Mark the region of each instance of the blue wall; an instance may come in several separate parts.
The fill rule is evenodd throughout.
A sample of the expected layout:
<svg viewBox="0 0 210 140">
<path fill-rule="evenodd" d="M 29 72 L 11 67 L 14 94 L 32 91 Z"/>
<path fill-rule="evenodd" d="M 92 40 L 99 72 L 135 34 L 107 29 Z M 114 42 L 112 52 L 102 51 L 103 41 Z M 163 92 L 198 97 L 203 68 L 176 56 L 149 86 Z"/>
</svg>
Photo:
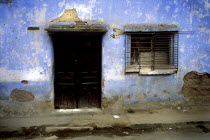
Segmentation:
<svg viewBox="0 0 210 140">
<path fill-rule="evenodd" d="M 184 97 L 178 94 L 182 87 L 183 83 L 183 76 L 190 71 L 206 72 L 210 73 L 210 15 L 210 0 L 62 0 L 58 1 L 54 0 L 13 0 L 10 7 L 6 4 L 0 3 L 0 95 L 1 99 L 8 99 L 12 90 L 16 88 L 33 92 L 37 99 L 42 99 L 53 98 L 53 48 L 52 43 L 47 33 L 44 28 L 48 26 L 48 22 L 56 18 L 65 10 L 75 8 L 81 20 L 87 21 L 88 23 L 99 22 L 108 25 L 108 31 L 103 37 L 103 56 L 103 78 L 105 82 L 103 90 L 103 97 L 110 97 L 118 95 L 131 95 L 131 99 L 125 101 L 128 103 L 138 100 L 148 101 L 149 100 L 173 100 L 178 101 Z M 124 75 L 125 65 L 125 36 L 123 35 L 118 39 L 114 39 L 110 37 L 113 28 L 123 29 L 125 24 L 174 24 L 178 25 L 181 31 L 195 31 L 191 33 L 179 34 L 179 68 L 177 74 L 169 75 L 151 76 L 129 75 Z M 35 31 L 27 31 L 27 26 L 39 26 L 41 30 Z M 143 99 L 137 99 L 136 94 L 144 93 L 148 96 Z M 27 79 L 29 82 L 26 86 L 20 82 Z M 165 90 L 169 94 L 163 94 Z M 153 97 L 155 93 L 158 97 Z"/>
</svg>

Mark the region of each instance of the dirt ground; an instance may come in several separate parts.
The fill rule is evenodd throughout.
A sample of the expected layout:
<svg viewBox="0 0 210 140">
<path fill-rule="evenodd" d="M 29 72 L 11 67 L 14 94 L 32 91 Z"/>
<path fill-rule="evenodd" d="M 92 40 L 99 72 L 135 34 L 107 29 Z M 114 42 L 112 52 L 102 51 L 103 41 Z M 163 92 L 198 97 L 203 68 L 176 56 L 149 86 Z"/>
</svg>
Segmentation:
<svg viewBox="0 0 210 140">
<path fill-rule="evenodd" d="M 47 136 L 26 137 L 16 137 L 4 139 L 5 140 L 20 140 L 24 139 L 41 140 L 54 140 L 58 139 L 67 140 L 114 140 L 158 140 L 201 140 L 209 140 L 210 136 L 210 133 L 205 133 L 198 130 L 187 130 L 181 131 L 171 130 L 163 131 L 160 130 L 152 132 L 147 132 L 131 133 L 126 131 L 122 132 L 121 132 L 120 136 L 119 133 L 114 134 L 111 132 L 105 132 L 96 134 L 92 134 L 90 131 L 89 135 L 77 134 L 77 136 L 71 137 L 67 136 L 66 138 L 65 135 L 61 137 L 55 135 Z"/>
<path fill-rule="evenodd" d="M 1 135 L 0 139 L 7 140 L 20 140 L 24 139 L 41 140 L 53 140 L 57 139 L 72 140 L 112 140 L 110 139 L 119 140 L 160 140 L 158 139 L 165 140 L 209 140 L 210 136 L 210 123 L 200 122 L 198 123 L 188 123 L 169 125 L 159 125 L 152 127 L 143 126 L 145 127 L 143 128 L 138 126 L 128 127 L 119 127 L 105 128 L 101 129 L 95 128 L 93 130 L 75 131 L 59 131 L 48 133 L 40 133 L 33 130 L 34 131 L 28 132 L 30 131 L 23 133 L 9 133 L 1 134 Z"/>
<path fill-rule="evenodd" d="M 84 114 L 55 114 L 52 116 L 48 116 L 28 118 L 0 118 L 0 139 L 10 140 L 35 139 L 45 139 L 43 140 L 52 139 L 72 139 L 79 140 L 88 139 L 92 140 L 97 139 L 117 139 L 133 140 L 141 138 L 149 139 L 161 138 L 157 135 L 165 135 L 160 139 L 171 139 L 170 135 L 178 139 L 182 139 L 182 136 L 185 139 L 193 137 L 193 138 L 204 139 L 208 136 L 210 139 L 210 111 L 205 111 L 197 108 L 192 111 L 185 110 L 179 109 L 157 110 L 154 112 L 139 112 L 131 113 L 124 115 L 119 115 L 120 118 L 117 119 L 112 116 L 114 115 L 106 114 L 90 114 L 92 113 Z M 88 131 L 83 128 L 90 128 Z M 149 137 L 154 136 L 153 138 Z"/>
</svg>

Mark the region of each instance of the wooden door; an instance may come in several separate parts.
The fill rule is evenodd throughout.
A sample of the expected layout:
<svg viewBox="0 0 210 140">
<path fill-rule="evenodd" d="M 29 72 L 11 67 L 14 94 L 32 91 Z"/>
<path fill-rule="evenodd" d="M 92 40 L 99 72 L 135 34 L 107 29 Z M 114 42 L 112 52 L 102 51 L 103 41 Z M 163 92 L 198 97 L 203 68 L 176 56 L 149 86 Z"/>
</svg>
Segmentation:
<svg viewBox="0 0 210 140">
<path fill-rule="evenodd" d="M 66 109 L 83 108 L 87 108 L 100 107 L 101 103 L 101 36 L 89 35 L 60 35 L 55 34 L 52 38 L 53 39 L 55 64 L 55 78 L 54 82 L 55 96 L 55 109 Z"/>
</svg>

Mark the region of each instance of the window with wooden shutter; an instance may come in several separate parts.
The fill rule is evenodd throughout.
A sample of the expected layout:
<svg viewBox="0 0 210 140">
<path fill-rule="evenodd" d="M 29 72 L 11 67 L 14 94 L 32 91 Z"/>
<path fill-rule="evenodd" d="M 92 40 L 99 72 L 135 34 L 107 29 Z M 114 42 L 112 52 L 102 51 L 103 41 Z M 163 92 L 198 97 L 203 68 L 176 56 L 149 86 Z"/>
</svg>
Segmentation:
<svg viewBox="0 0 210 140">
<path fill-rule="evenodd" d="M 161 31 L 156 32 L 149 32 L 127 33 L 126 36 L 126 72 L 128 73 L 133 72 L 137 72 L 140 74 L 171 74 L 176 72 L 178 68 L 178 32 L 174 31 Z"/>
</svg>

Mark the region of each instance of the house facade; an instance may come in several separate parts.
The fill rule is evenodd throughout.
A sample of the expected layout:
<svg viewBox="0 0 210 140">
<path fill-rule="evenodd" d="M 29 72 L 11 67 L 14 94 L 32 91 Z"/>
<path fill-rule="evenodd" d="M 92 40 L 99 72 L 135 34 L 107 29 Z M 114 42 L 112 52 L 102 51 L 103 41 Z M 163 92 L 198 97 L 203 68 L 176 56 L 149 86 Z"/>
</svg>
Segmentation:
<svg viewBox="0 0 210 140">
<path fill-rule="evenodd" d="M 209 23 L 210 19 L 210 0 L 171 0 L 167 1 L 163 0 L 90 0 L 84 1 L 72 0 L 50 1 L 40 0 L 0 0 L 0 100 L 0 113 L 2 117 L 7 116 L 31 116 L 46 113 L 50 113 L 57 109 L 101 108 L 106 113 L 118 114 L 126 112 L 128 110 L 140 110 L 193 105 L 209 105 L 210 85 L 210 27 Z"/>
</svg>

